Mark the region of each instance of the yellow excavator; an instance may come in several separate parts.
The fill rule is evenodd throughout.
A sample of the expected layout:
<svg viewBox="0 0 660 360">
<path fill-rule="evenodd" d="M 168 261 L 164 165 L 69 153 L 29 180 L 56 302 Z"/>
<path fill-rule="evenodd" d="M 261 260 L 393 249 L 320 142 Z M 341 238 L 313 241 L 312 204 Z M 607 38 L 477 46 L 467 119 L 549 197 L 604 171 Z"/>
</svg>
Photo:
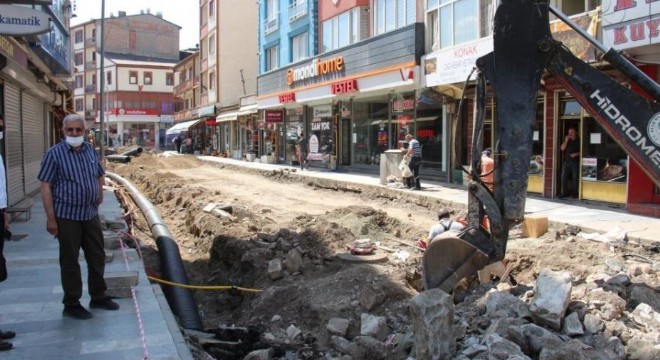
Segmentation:
<svg viewBox="0 0 660 360">
<path fill-rule="evenodd" d="M 493 30 L 494 51 L 477 59 L 476 110 L 470 171 L 471 180 L 468 185 L 468 227 L 460 232 L 446 232 L 430 242 L 422 260 L 424 285 L 426 289 L 437 288 L 450 292 L 462 278 L 474 274 L 487 265 L 504 259 L 510 228 L 524 219 L 524 213 L 533 136 L 532 129 L 536 117 L 537 93 L 544 72 L 548 71 L 561 83 L 659 187 L 660 185 L 660 88 L 656 82 L 641 71 L 619 51 L 605 48 L 595 39 L 545 0 L 503 0 L 496 11 Z M 644 91 L 647 97 L 634 92 L 573 55 L 569 49 L 552 37 L 549 20 L 550 11 L 565 22 L 603 53 L 602 58 L 616 68 Z M 495 118 L 493 123 L 495 163 L 493 190 L 489 190 L 480 178 L 479 167 L 485 111 L 487 84 L 493 88 L 496 107 Z M 480 226 L 485 215 L 488 215 L 489 229 Z"/>
</svg>

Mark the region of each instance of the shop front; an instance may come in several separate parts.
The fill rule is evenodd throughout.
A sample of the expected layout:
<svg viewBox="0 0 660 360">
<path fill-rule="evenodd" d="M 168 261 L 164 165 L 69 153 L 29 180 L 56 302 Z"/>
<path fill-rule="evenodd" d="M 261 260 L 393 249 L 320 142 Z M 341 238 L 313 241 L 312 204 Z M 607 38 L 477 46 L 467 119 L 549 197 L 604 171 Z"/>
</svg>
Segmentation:
<svg viewBox="0 0 660 360">
<path fill-rule="evenodd" d="M 130 146 L 136 145 L 151 148 L 155 148 L 160 146 L 160 124 L 161 120 L 158 111 L 154 109 L 138 109 L 110 108 L 105 113 L 106 116 L 107 136 L 106 142 L 109 147 Z M 96 126 L 100 126 L 99 122 Z"/>
<path fill-rule="evenodd" d="M 297 139 L 303 132 L 310 143 L 309 164 L 326 168 L 349 167 L 378 172 L 380 156 L 385 150 L 400 147 L 397 133 L 404 128 L 408 131 L 416 131 L 418 123 L 415 111 L 416 98 L 420 83 L 418 66 L 423 49 L 423 24 L 417 23 L 322 55 L 312 59 L 294 64 L 287 68 L 261 75 L 258 79 L 258 104 L 261 111 L 278 111 L 283 114 L 284 121 L 281 125 L 265 122 L 269 136 L 262 139 L 275 145 L 271 150 L 280 161 L 297 165 L 298 158 Z M 392 105 L 398 95 L 412 97 L 413 111 L 408 114 L 393 112 Z M 363 54 L 379 54 L 373 58 Z"/>
</svg>

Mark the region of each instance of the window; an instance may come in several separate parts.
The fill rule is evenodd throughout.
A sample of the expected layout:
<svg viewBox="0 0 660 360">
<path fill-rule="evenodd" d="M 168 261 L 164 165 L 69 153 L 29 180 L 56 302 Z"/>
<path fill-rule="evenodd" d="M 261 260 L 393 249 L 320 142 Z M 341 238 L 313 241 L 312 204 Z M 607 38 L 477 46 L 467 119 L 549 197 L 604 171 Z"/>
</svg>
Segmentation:
<svg viewBox="0 0 660 360">
<path fill-rule="evenodd" d="M 208 42 L 209 40 L 208 48 L 209 52 L 209 56 L 214 56 L 216 47 L 216 38 L 215 34 L 214 34 L 210 36 Z"/>
<path fill-rule="evenodd" d="M 75 111 L 78 112 L 82 112 L 84 110 L 83 107 L 83 99 L 76 99 L 75 102 Z"/>
<path fill-rule="evenodd" d="M 308 33 L 306 32 L 292 38 L 292 62 L 295 62 L 304 59 L 308 57 Z"/>
<path fill-rule="evenodd" d="M 166 73 L 166 85 L 169 86 L 173 86 L 174 84 L 174 74 L 172 73 Z"/>
<path fill-rule="evenodd" d="M 549 4 L 553 5 L 559 9 L 565 14 L 569 16 L 578 14 L 593 10 L 600 6 L 601 0 L 551 0 Z M 550 19 L 552 20 L 556 19 L 555 15 L 550 13 Z M 623 1 L 611 1 L 611 3 L 620 3 Z M 632 3 L 632 1 L 625 0 L 624 3 Z M 652 1 L 646 1 L 648 3 Z"/>
<path fill-rule="evenodd" d="M 367 34 L 363 34 L 361 30 L 361 24 L 367 20 L 360 19 L 364 9 L 358 7 L 327 20 L 323 22 L 323 45 L 322 43 L 323 52 L 327 52 L 333 50 L 355 43 L 367 37 Z"/>
<path fill-rule="evenodd" d="M 79 43 L 83 42 L 83 33 L 82 28 L 81 30 L 77 30 L 75 33 L 75 43 Z"/>
<path fill-rule="evenodd" d="M 492 20 L 494 16 L 494 9 L 493 0 L 427 0 L 427 42 L 432 51 L 457 45 L 491 35 L 492 33 Z"/>
<path fill-rule="evenodd" d="M 216 75 L 214 71 L 210 71 L 212 72 L 209 72 L 209 89 L 211 90 L 215 89 L 216 77 Z"/>
<path fill-rule="evenodd" d="M 152 85 L 152 72 L 149 72 L 145 71 L 143 75 L 143 84 L 146 85 Z"/>
<path fill-rule="evenodd" d="M 215 0 L 210 0 L 209 3 L 209 18 L 214 18 L 215 16 Z"/>
<path fill-rule="evenodd" d="M 265 61 L 266 69 L 264 70 L 268 71 L 279 68 L 278 53 L 278 46 L 274 46 L 267 49 L 266 50 L 266 56 Z"/>
<path fill-rule="evenodd" d="M 83 53 L 81 52 L 77 52 L 74 59 L 75 65 L 82 65 L 83 63 Z"/>
<path fill-rule="evenodd" d="M 112 85 L 112 71 L 107 71 L 106 74 L 106 84 L 108 85 Z"/>
<path fill-rule="evenodd" d="M 416 21 L 416 11 L 415 0 L 375 0 L 374 3 L 375 10 L 374 23 L 374 35 L 377 35 L 403 27 L 412 24 Z M 442 2 L 448 2 L 446 0 Z"/>
<path fill-rule="evenodd" d="M 137 84 L 138 75 L 137 71 L 129 71 L 129 84 Z"/>
<path fill-rule="evenodd" d="M 77 75 L 76 74 L 75 79 L 76 88 L 82 88 L 83 86 L 83 79 L 82 75 Z"/>
<path fill-rule="evenodd" d="M 274 31 L 278 29 L 279 25 L 278 18 L 278 0 L 267 0 L 266 3 L 266 13 L 265 11 L 266 18 L 264 21 L 264 34 L 269 34 Z"/>
</svg>

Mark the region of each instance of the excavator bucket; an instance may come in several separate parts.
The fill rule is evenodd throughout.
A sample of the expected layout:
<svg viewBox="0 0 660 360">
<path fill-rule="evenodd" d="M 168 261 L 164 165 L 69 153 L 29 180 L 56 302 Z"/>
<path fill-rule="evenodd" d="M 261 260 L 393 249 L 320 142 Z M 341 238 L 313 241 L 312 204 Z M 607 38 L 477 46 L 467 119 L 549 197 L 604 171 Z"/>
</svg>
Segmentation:
<svg viewBox="0 0 660 360">
<path fill-rule="evenodd" d="M 462 278 L 476 273 L 489 263 L 489 258 L 487 254 L 473 246 L 467 241 L 459 238 L 460 233 L 456 231 L 448 231 L 436 237 L 429 243 L 422 260 L 423 274 L 423 282 L 426 289 L 439 288 L 448 293 L 452 291 L 456 285 Z"/>
</svg>

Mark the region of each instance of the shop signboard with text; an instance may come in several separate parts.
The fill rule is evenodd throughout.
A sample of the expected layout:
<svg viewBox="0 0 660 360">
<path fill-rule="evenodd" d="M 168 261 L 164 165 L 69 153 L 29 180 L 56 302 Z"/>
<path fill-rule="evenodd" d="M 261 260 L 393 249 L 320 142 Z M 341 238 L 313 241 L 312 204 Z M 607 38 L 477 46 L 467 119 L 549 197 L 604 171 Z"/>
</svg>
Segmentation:
<svg viewBox="0 0 660 360">
<path fill-rule="evenodd" d="M 50 17 L 47 13 L 36 10 L 29 7 L 13 5 L 0 4 L 0 34 L 6 35 L 17 36 L 32 35 L 44 33 L 50 31 Z"/>
<path fill-rule="evenodd" d="M 424 75 L 427 87 L 456 83 L 463 83 L 472 70 L 475 65 L 477 58 L 487 54 L 493 50 L 493 41 L 491 37 L 487 37 L 471 43 L 436 52 L 425 57 L 423 61 Z"/>
<path fill-rule="evenodd" d="M 656 44 L 660 44 L 660 1 L 654 0 L 648 0 L 644 1 L 636 0 L 604 0 L 601 7 L 602 11 L 602 21 L 603 45 L 607 48 L 613 47 L 618 50 L 623 50 Z"/>
<path fill-rule="evenodd" d="M 279 110 L 265 110 L 264 113 L 264 118 L 266 123 L 282 123 L 283 121 L 283 112 Z"/>
</svg>

